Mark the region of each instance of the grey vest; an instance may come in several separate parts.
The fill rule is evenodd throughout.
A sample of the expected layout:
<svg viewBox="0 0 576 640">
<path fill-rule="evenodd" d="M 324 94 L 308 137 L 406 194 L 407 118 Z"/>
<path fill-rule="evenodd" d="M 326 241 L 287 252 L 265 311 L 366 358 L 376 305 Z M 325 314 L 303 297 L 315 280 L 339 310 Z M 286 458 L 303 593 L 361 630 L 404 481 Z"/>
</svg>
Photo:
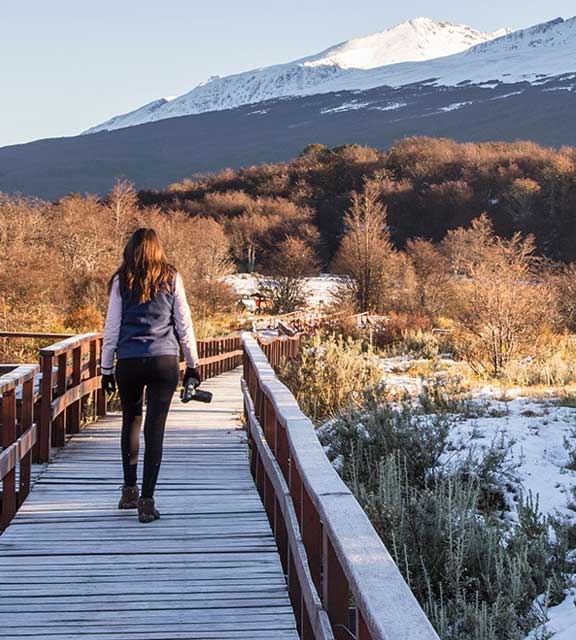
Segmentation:
<svg viewBox="0 0 576 640">
<path fill-rule="evenodd" d="M 117 358 L 122 359 L 161 356 L 166 355 L 180 355 L 180 350 L 173 315 L 174 291 L 175 280 L 173 279 L 170 290 L 159 293 L 149 302 L 141 303 L 121 293 L 122 297 L 122 318 L 117 348 Z"/>
</svg>

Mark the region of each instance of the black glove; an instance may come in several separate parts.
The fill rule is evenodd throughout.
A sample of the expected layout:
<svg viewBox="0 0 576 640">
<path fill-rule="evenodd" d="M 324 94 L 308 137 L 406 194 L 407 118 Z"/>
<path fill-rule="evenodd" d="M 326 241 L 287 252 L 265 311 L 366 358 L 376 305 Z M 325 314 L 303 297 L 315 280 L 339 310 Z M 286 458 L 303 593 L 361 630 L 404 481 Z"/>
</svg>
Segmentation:
<svg viewBox="0 0 576 640">
<path fill-rule="evenodd" d="M 106 374 L 102 376 L 101 383 L 102 389 L 106 394 L 111 395 L 116 392 L 116 385 L 115 378 L 114 374 Z"/>
<path fill-rule="evenodd" d="M 198 367 L 187 367 L 184 375 L 183 382 L 183 387 L 186 387 L 190 379 L 194 378 L 197 380 L 199 385 L 202 381 L 202 377 L 200 371 Z"/>
</svg>

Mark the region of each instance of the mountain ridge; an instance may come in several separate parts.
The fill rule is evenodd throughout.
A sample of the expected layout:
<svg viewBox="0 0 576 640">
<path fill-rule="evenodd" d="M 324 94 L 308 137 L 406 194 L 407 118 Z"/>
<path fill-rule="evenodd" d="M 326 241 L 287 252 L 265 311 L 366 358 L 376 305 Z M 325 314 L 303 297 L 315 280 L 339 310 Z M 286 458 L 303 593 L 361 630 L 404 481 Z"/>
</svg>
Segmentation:
<svg viewBox="0 0 576 640">
<path fill-rule="evenodd" d="M 116 116 L 85 131 L 86 134 L 132 126 L 162 119 L 236 107 L 271 99 L 315 93 L 315 89 L 327 83 L 341 79 L 344 85 L 351 72 L 358 70 L 366 71 L 399 63 L 424 61 L 464 51 L 474 45 L 491 40 L 511 31 L 507 29 L 500 29 L 494 32 L 482 32 L 469 26 L 447 21 L 438 22 L 428 18 L 417 18 L 399 24 L 380 32 L 342 42 L 318 53 L 289 62 L 255 69 L 223 77 L 215 76 L 201 83 L 188 92 L 172 100 L 161 98 L 153 101 L 133 111 Z"/>
</svg>

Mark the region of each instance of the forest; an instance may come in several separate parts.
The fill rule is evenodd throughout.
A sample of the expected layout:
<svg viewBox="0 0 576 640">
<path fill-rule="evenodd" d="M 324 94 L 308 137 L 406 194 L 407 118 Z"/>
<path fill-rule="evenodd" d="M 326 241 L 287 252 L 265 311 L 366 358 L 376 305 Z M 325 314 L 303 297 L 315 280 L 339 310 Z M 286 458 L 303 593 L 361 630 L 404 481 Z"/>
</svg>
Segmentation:
<svg viewBox="0 0 576 640">
<path fill-rule="evenodd" d="M 576 207 L 576 148 L 547 149 L 530 142 L 457 143 L 451 140 L 417 137 L 400 140 L 385 152 L 354 144 L 331 149 L 317 143 L 309 145 L 295 161 L 288 163 L 256 166 L 237 171 L 226 170 L 214 176 L 200 177 L 169 186 L 165 191 L 139 193 L 140 205 L 157 205 L 163 210 L 182 210 L 194 215 L 210 216 L 225 225 L 242 223 L 250 233 L 250 219 L 257 218 L 266 229 L 253 230 L 258 265 L 265 265 L 268 249 L 264 238 L 274 238 L 278 223 L 275 214 L 299 228 L 307 219 L 319 233 L 319 247 L 324 265 L 328 266 L 338 247 L 343 231 L 344 216 L 351 203 L 352 193 L 361 190 L 366 179 L 378 177 L 381 189 L 381 199 L 388 209 L 388 225 L 394 246 L 400 250 L 410 238 L 420 237 L 434 241 L 440 241 L 448 230 L 468 225 L 484 212 L 490 218 L 498 235 L 509 236 L 516 231 L 535 236 L 539 254 L 558 261 L 572 261 L 576 256 L 576 233 L 574 214 Z M 241 255 L 235 255 L 241 267 L 247 266 Z"/>
<path fill-rule="evenodd" d="M 532 268 L 545 268 L 570 287 L 569 268 L 562 265 L 576 259 L 576 149 L 550 150 L 529 142 L 461 144 L 446 139 L 410 138 L 400 141 L 385 152 L 352 144 L 332 149 L 314 143 L 291 163 L 256 166 L 209 176 L 197 176 L 161 191 L 136 193 L 128 182 L 119 180 L 105 198 L 74 193 L 56 203 L 0 194 L 1 317 L 4 328 L 64 329 L 81 330 L 101 325 L 106 295 L 105 285 L 119 260 L 122 243 L 135 225 L 153 225 L 160 231 L 172 257 L 183 274 L 197 311 L 205 316 L 227 309 L 232 301 L 220 277 L 231 271 L 264 273 L 310 275 L 321 270 L 347 273 L 341 250 L 352 208 L 360 212 L 358 198 L 368 188 L 371 199 L 385 210 L 375 221 L 389 245 L 383 249 L 389 255 L 408 256 L 412 270 L 436 268 L 441 264 L 423 266 L 451 230 L 465 228 L 481 217 L 492 228 L 495 238 L 510 240 L 517 232 L 530 239 Z M 390 301 L 357 300 L 361 310 L 392 311 Z M 413 303 L 400 300 L 401 310 Z M 386 287 L 395 287 L 389 276 Z"/>
</svg>

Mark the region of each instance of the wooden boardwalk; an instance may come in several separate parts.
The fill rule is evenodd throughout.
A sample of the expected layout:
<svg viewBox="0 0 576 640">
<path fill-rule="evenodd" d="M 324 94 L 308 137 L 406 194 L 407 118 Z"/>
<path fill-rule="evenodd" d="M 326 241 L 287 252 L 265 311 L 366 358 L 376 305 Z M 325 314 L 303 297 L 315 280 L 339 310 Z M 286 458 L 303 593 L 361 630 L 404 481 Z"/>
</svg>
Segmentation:
<svg viewBox="0 0 576 640">
<path fill-rule="evenodd" d="M 257 638 L 298 638 L 280 560 L 266 515 L 249 472 L 247 440 L 238 420 L 242 407 L 239 369 L 207 382 L 205 388 L 215 393 L 212 405 L 174 403 L 167 427 L 164 458 L 156 498 L 162 519 L 146 526 L 138 523 L 135 512 L 116 510 L 121 478 L 119 447 L 120 416 L 111 414 L 76 435 L 43 472 L 20 511 L 0 539 L 0 637 L 4 640 L 29 637 L 38 640 L 159 640 Z"/>
</svg>

